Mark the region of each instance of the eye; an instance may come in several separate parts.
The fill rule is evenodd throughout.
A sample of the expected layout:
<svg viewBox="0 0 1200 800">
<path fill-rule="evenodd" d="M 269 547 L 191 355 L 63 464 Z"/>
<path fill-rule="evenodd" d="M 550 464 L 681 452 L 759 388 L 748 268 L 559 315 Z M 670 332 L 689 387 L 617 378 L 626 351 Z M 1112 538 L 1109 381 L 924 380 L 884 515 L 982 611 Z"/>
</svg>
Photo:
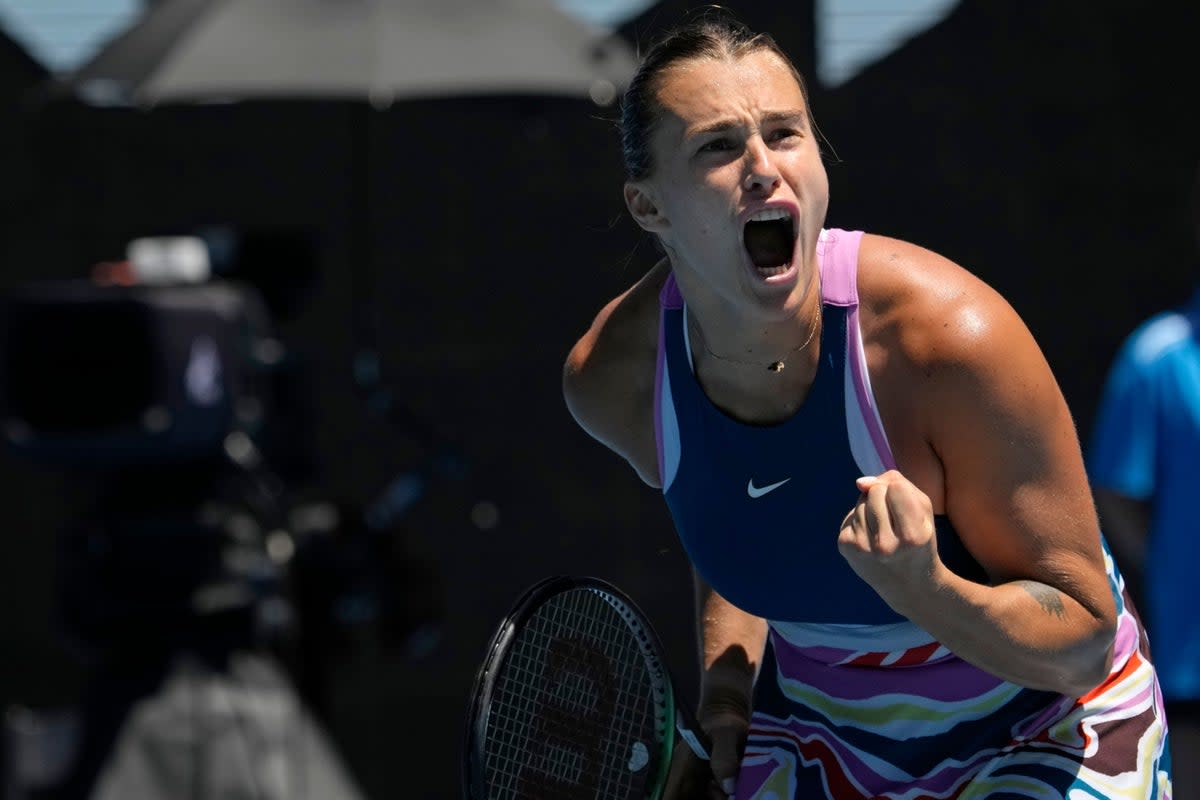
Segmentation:
<svg viewBox="0 0 1200 800">
<path fill-rule="evenodd" d="M 698 153 L 708 153 L 727 152 L 733 149 L 736 145 L 732 139 L 725 137 L 721 137 L 707 142 L 698 149 Z"/>
<path fill-rule="evenodd" d="M 801 135 L 800 131 L 794 128 L 779 128 L 772 132 L 769 137 L 770 141 L 784 141 L 788 139 L 797 137 Z"/>
</svg>

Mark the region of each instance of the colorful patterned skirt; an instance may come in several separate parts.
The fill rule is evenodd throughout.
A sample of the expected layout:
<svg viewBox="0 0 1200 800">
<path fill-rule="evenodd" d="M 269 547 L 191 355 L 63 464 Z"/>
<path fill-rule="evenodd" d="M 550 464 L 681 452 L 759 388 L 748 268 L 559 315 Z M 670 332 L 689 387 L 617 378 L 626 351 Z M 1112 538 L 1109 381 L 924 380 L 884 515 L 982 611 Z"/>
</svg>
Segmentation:
<svg viewBox="0 0 1200 800">
<path fill-rule="evenodd" d="M 756 690 L 755 711 L 738 782 L 737 800 L 807 800 L 811 798 L 915 800 L 950 798 L 1061 798 L 1065 799 L 1171 798 L 1170 768 L 1162 700 L 1142 626 L 1125 603 L 1119 603 L 1119 623 L 1113 668 L 1106 682 L 1081 699 L 1026 689 L 984 672 L 954 656 L 912 623 L 881 626 L 774 624 Z"/>
</svg>

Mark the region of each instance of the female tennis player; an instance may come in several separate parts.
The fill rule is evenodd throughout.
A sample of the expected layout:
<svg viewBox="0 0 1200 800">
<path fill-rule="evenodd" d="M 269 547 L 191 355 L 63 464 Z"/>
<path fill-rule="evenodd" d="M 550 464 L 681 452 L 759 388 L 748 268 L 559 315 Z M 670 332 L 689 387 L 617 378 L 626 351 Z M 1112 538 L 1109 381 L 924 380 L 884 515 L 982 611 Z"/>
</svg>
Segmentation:
<svg viewBox="0 0 1200 800">
<path fill-rule="evenodd" d="M 624 194 L 631 216 L 660 243 L 666 258 L 602 309 L 568 356 L 564 371 L 565 402 L 583 430 L 626 459 L 646 484 L 661 488 L 696 576 L 702 670 L 698 720 L 713 742 L 711 763 L 678 747 L 667 796 L 761 798 L 1169 797 L 1171 784 L 1164 715 L 1146 638 L 1099 530 L 1071 415 L 1040 349 L 1009 303 L 962 267 L 923 247 L 880 235 L 825 227 L 828 184 L 804 80 L 772 39 L 711 13 L 687 23 L 651 48 L 623 98 L 622 133 L 628 172 Z"/>
</svg>

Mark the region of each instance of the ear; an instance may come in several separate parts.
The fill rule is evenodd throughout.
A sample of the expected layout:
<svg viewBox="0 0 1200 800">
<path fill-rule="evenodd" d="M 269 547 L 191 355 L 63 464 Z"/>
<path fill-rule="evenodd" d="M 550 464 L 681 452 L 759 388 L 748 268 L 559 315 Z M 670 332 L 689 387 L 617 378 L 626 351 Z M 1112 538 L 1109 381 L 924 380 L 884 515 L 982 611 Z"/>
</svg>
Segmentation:
<svg viewBox="0 0 1200 800">
<path fill-rule="evenodd" d="M 669 226 L 669 222 L 660 209 L 650 187 L 645 182 L 627 182 L 624 186 L 624 197 L 627 207 L 635 221 L 645 230 L 652 233 L 662 233 Z"/>
</svg>

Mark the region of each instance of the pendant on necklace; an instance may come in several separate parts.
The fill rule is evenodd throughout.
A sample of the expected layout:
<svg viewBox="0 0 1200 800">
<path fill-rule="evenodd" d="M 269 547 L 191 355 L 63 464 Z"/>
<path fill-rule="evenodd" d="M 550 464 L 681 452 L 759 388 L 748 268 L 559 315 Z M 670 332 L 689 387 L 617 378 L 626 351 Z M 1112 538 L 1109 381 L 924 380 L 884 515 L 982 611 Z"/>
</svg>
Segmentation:
<svg viewBox="0 0 1200 800">
<path fill-rule="evenodd" d="M 769 371 L 777 373 L 782 371 L 785 367 L 785 364 L 782 360 L 774 362 L 766 367 Z"/>
</svg>

